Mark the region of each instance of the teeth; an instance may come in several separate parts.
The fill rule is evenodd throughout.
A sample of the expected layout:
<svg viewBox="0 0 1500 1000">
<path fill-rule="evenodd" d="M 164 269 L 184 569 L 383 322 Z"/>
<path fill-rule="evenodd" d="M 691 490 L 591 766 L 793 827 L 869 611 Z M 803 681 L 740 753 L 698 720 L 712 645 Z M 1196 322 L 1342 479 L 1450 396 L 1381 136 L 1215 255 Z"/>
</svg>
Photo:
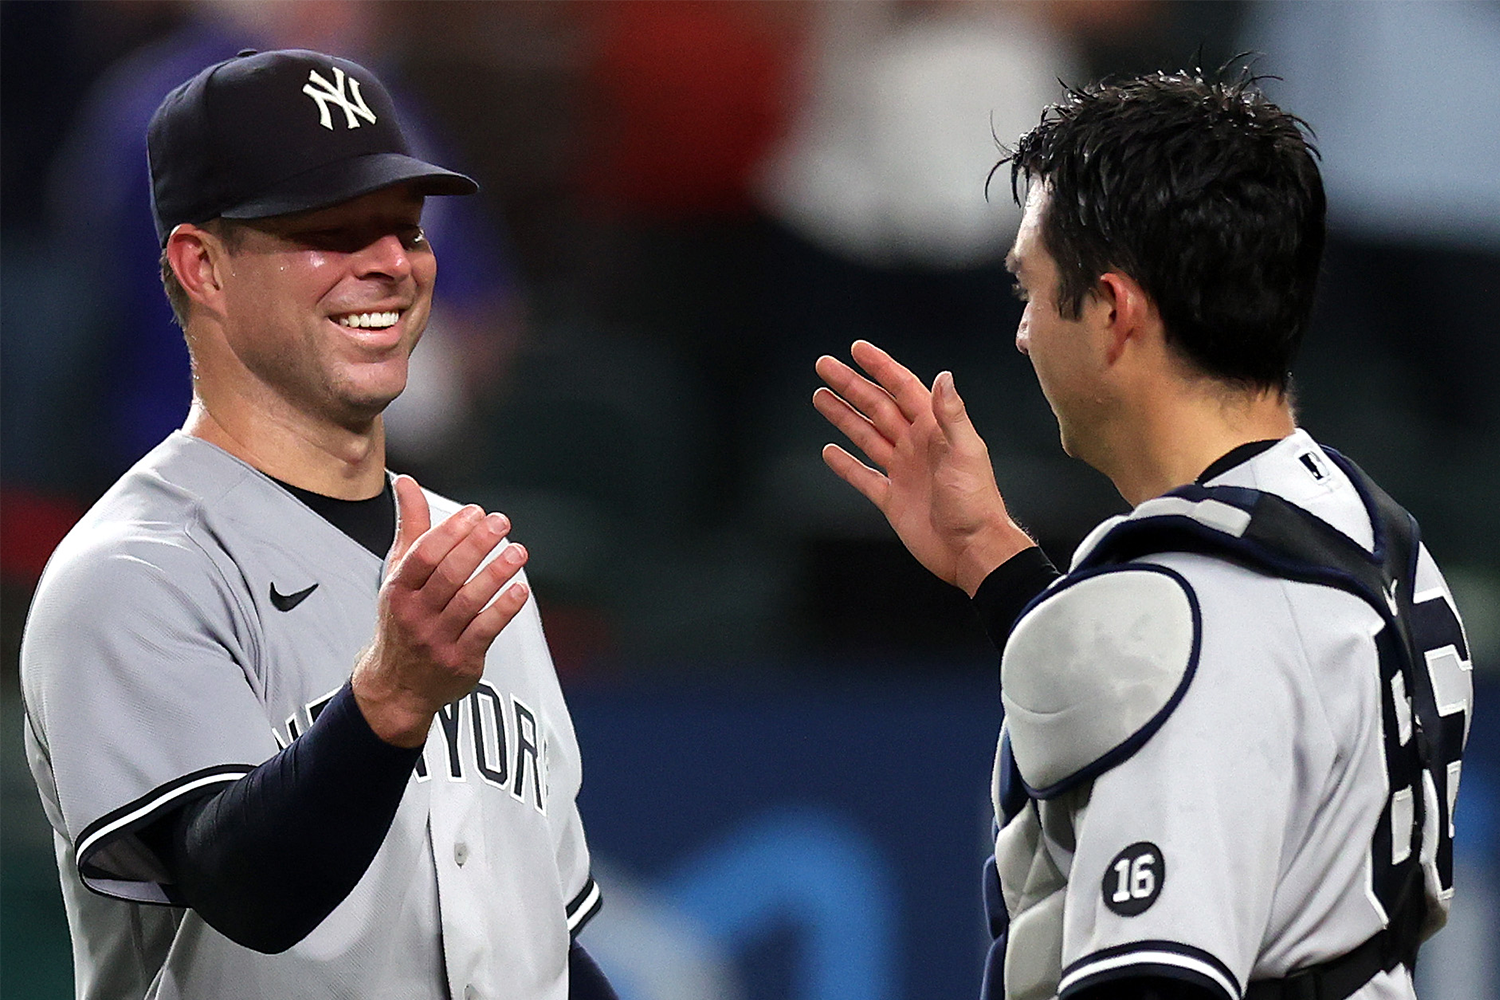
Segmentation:
<svg viewBox="0 0 1500 1000">
<path fill-rule="evenodd" d="M 399 320 L 399 312 L 394 311 L 354 314 L 343 316 L 338 319 L 339 323 L 348 327 L 362 329 L 379 329 L 392 326 Z"/>
</svg>

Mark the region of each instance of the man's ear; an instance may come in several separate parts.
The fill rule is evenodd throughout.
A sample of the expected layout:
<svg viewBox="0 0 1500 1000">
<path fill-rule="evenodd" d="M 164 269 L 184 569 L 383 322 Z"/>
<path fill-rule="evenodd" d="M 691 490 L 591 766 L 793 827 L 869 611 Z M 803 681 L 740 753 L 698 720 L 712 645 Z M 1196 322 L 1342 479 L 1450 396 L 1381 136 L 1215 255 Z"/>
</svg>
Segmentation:
<svg viewBox="0 0 1500 1000">
<path fill-rule="evenodd" d="M 1116 271 L 1109 271 L 1100 276 L 1094 292 L 1094 306 L 1101 310 L 1100 318 L 1108 327 L 1107 360 L 1112 364 L 1120 357 L 1133 339 L 1137 341 L 1160 325 L 1155 306 L 1143 287 L 1129 275 Z"/>
<path fill-rule="evenodd" d="M 180 285 L 193 301 L 213 312 L 222 312 L 223 278 L 227 268 L 227 251 L 222 240 L 209 231 L 191 224 L 179 224 L 169 236 L 165 250 L 168 261 Z"/>
</svg>

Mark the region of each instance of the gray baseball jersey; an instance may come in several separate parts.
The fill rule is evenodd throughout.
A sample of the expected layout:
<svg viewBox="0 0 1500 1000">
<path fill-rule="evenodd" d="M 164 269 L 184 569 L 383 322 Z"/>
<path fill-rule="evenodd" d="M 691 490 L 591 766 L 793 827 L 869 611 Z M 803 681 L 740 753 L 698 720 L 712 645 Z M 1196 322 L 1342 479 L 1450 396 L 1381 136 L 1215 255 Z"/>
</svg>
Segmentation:
<svg viewBox="0 0 1500 1000">
<path fill-rule="evenodd" d="M 309 936 L 282 954 L 262 954 L 234 944 L 190 910 L 167 906 L 158 863 L 133 834 L 142 818 L 198 790 L 237 780 L 300 735 L 343 684 L 373 632 L 382 561 L 259 472 L 212 445 L 179 432 L 151 452 L 101 499 L 57 549 L 37 589 L 22 648 L 29 759 L 55 838 L 80 998 L 123 998 L 398 997 L 404 1000 L 565 1000 L 570 935 L 600 902 L 575 801 L 582 780 L 578 747 L 533 601 L 498 635 L 477 689 L 439 714 L 383 844 L 355 889 Z M 434 524 L 459 507 L 429 494 Z"/>
<path fill-rule="evenodd" d="M 1010 923 L 1003 975 L 1007 998 L 1051 997 L 1127 975 L 1168 975 L 1192 980 L 1228 998 L 1238 998 L 1252 980 L 1274 979 L 1348 953 L 1388 925 L 1390 872 L 1412 854 L 1399 832 L 1413 830 L 1412 794 L 1425 795 L 1432 825 L 1420 848 L 1432 915 L 1445 913 L 1452 880 L 1439 872 L 1460 775 L 1456 758 L 1414 790 L 1388 779 L 1388 748 L 1412 740 L 1410 703 L 1396 676 L 1386 697 L 1377 641 L 1384 620 L 1367 602 L 1343 590 L 1266 575 L 1211 556 L 1178 551 L 1066 576 L 1017 623 L 1001 661 L 1006 720 L 1002 745 L 1034 797 L 1021 808 L 1005 808 L 1002 781 L 1012 762 L 996 760 L 996 808 L 1010 818 L 997 837 L 996 862 Z M 1275 494 L 1312 513 L 1369 552 L 1373 525 L 1354 483 L 1301 431 L 1211 481 Z M 1466 728 L 1473 703 L 1470 668 L 1453 598 L 1425 547 L 1417 554 L 1415 605 L 1450 623 L 1451 636 L 1425 655 L 1441 713 Z M 1132 516 L 1179 512 L 1232 531 L 1238 510 L 1166 497 L 1146 502 Z M 1409 1000 L 1414 994 L 1407 969 L 1378 973 L 1353 994 L 1359 1000 Z M 1113 519 L 1085 540 L 1074 560 L 1077 565 L 1120 519 Z"/>
</svg>

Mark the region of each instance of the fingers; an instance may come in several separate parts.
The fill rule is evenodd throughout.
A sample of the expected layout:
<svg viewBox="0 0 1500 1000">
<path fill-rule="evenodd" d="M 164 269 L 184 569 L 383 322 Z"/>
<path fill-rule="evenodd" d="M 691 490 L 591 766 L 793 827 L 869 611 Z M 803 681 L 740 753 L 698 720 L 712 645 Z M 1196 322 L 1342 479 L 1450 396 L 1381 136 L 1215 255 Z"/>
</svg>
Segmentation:
<svg viewBox="0 0 1500 1000">
<path fill-rule="evenodd" d="M 461 509 L 421 537 L 383 585 L 383 602 L 390 615 L 391 638 L 399 648 L 422 651 L 419 659 L 432 665 L 441 665 L 440 674 L 463 662 L 479 670 L 487 647 L 524 604 L 529 590 L 515 578 L 530 557 L 522 544 L 504 542 L 511 525 L 508 519 L 499 513 L 486 514 L 473 506 Z"/>
<path fill-rule="evenodd" d="M 397 746 L 420 746 L 438 707 L 466 694 L 483 674 L 486 653 L 500 632 L 515 618 L 530 597 L 529 588 L 517 576 L 529 557 L 523 546 L 505 541 L 511 525 L 506 516 L 469 505 L 417 535 L 417 529 L 430 521 L 430 513 L 414 482 L 399 482 L 402 521 L 392 553 L 401 552 L 381 588 L 375 638 L 355 669 L 353 683 L 360 708 L 377 736 Z"/>
<path fill-rule="evenodd" d="M 472 620 L 458 640 L 461 645 L 480 653 L 486 650 L 503 629 L 513 620 L 525 604 L 529 596 L 529 588 L 523 583 L 517 582 L 506 588 Z"/>
<path fill-rule="evenodd" d="M 452 618 L 454 623 L 453 634 L 458 635 L 465 630 L 512 580 L 530 557 L 523 545 L 510 543 L 500 550 L 493 559 L 485 563 L 474 572 L 441 609 L 442 613 Z"/>
<path fill-rule="evenodd" d="M 510 528 L 509 520 L 497 512 L 479 516 L 443 557 L 422 588 L 426 603 L 435 610 L 447 607 L 469 582 L 484 561 L 502 541 Z M 435 548 L 441 546 L 441 539 L 434 533 Z"/>
<path fill-rule="evenodd" d="M 863 464 L 838 445 L 826 444 L 822 451 L 822 457 L 829 468 L 862 494 L 884 513 L 890 493 L 890 482 L 887 477 Z"/>
<path fill-rule="evenodd" d="M 434 528 L 430 528 L 408 546 L 388 572 L 388 583 L 412 591 L 418 591 L 425 587 L 450 553 L 477 527 L 484 522 L 484 514 L 478 506 L 469 505 L 456 512 Z M 444 596 L 444 602 L 463 581 L 458 580 Z M 450 574 L 456 577 L 456 570 L 450 567 Z"/>
<path fill-rule="evenodd" d="M 815 408 L 871 460 L 883 468 L 889 466 L 893 450 L 893 443 L 877 430 L 870 420 L 830 389 L 820 388 L 814 393 L 813 400 Z"/>
<path fill-rule="evenodd" d="M 859 374 L 838 359 L 825 355 L 816 362 L 815 369 L 833 391 L 889 441 L 894 441 L 902 435 L 915 418 L 907 416 L 889 392 Z"/>
<path fill-rule="evenodd" d="M 866 341 L 860 340 L 851 344 L 851 355 L 864 371 L 870 374 L 894 400 L 908 422 L 917 420 L 930 406 L 930 393 L 920 379 L 883 350 Z"/>
</svg>

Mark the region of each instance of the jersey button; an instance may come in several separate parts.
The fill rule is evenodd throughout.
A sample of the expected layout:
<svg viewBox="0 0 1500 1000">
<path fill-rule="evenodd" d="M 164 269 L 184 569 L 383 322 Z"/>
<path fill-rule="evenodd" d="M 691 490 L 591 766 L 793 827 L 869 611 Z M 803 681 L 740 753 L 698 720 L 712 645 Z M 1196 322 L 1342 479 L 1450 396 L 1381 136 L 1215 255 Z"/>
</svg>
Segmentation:
<svg viewBox="0 0 1500 1000">
<path fill-rule="evenodd" d="M 480 994 L 476 986 L 470 984 L 465 986 L 463 996 L 465 1000 L 479 1000 Z"/>
<path fill-rule="evenodd" d="M 453 854 L 456 865 L 463 866 L 467 860 L 469 855 L 469 850 L 467 846 L 464 842 L 459 842 L 455 844 Z M 471 986 L 466 989 L 465 996 L 466 1000 L 472 1000 L 470 993 L 474 988 Z M 477 996 L 476 992 L 473 996 Z"/>
</svg>

